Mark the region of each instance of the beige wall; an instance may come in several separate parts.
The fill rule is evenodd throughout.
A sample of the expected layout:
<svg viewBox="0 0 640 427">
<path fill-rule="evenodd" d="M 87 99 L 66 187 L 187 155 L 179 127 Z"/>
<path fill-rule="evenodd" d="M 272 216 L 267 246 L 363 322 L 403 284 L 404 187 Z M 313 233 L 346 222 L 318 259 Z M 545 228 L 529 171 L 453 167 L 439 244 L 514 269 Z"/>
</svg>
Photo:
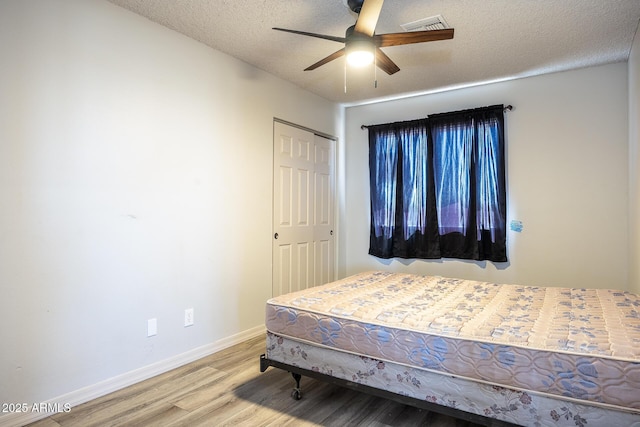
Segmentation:
<svg viewBox="0 0 640 427">
<path fill-rule="evenodd" d="M 629 266 L 628 253 L 628 142 L 627 63 L 604 66 L 522 79 L 380 103 L 348 108 L 346 112 L 346 216 L 343 236 L 346 274 L 372 269 L 381 269 L 535 285 L 626 289 Z M 384 261 L 368 255 L 369 212 L 368 157 L 367 132 L 360 129 L 360 125 L 415 119 L 434 113 L 458 110 L 501 103 L 514 105 L 514 110 L 506 114 L 508 203 L 508 221 L 521 220 L 524 226 L 522 233 L 508 231 L 508 264 L 498 264 L 453 260 L 399 260 Z"/>
<path fill-rule="evenodd" d="M 333 135 L 340 133 L 340 107 L 103 0 L 3 0 L 0 4 L 0 94 L 0 311 L 2 318 L 0 326 L 0 402 L 42 402 L 263 326 L 264 303 L 271 294 L 272 125 L 274 116 Z M 158 318 L 158 335 L 150 339 L 145 336 L 148 318 Z M 184 309 L 195 308 L 195 326 L 183 328 Z"/>
<path fill-rule="evenodd" d="M 631 291 L 640 294 L 640 169 L 640 50 L 640 32 L 636 34 L 628 65 L 629 83 L 629 242 L 629 286 Z"/>
</svg>

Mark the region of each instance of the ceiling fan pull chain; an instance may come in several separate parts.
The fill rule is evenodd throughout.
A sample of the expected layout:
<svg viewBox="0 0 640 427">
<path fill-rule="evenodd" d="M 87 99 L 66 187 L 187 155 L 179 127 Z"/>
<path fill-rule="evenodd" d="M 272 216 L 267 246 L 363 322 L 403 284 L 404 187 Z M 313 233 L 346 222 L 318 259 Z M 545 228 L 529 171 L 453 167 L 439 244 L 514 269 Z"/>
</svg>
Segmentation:
<svg viewBox="0 0 640 427">
<path fill-rule="evenodd" d="M 346 95 L 347 91 L 347 62 L 345 58 L 344 65 L 344 92 Z"/>
<path fill-rule="evenodd" d="M 378 89 L 377 88 L 378 86 L 377 75 L 377 58 L 375 54 L 374 55 L 374 88 Z"/>
</svg>

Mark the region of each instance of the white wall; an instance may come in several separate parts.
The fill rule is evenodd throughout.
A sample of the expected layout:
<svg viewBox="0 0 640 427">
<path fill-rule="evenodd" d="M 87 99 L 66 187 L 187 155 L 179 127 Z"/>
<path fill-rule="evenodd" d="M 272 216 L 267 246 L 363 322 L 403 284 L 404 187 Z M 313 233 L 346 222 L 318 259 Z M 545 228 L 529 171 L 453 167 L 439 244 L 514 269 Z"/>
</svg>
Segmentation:
<svg viewBox="0 0 640 427">
<path fill-rule="evenodd" d="M 369 269 L 380 269 L 459 277 L 508 283 L 599 288 L 627 288 L 628 260 L 627 254 L 628 208 L 627 64 L 619 63 L 611 65 L 509 81 L 387 102 L 348 108 L 346 112 L 346 217 L 343 228 L 347 274 Z M 522 233 L 508 232 L 508 264 L 499 264 L 454 260 L 423 261 L 399 260 L 384 261 L 368 255 L 369 216 L 368 151 L 367 132 L 360 129 L 360 125 L 382 123 L 420 118 L 431 114 L 502 103 L 514 105 L 514 111 L 506 113 L 508 212 L 507 221 L 522 220 L 524 227 Z"/>
<path fill-rule="evenodd" d="M 628 64 L 629 82 L 629 239 L 630 243 L 629 250 L 629 278 L 630 290 L 640 294 L 640 169 L 640 50 L 640 32 L 637 31 Z"/>
<path fill-rule="evenodd" d="M 0 4 L 0 196 L 0 343 L 0 402 L 42 402 L 155 363 L 260 328 L 264 323 L 264 303 L 271 294 L 272 125 L 274 116 L 336 136 L 340 132 L 342 108 L 103 0 L 3 0 Z M 183 328 L 183 314 L 186 307 L 195 308 L 195 326 Z M 158 335 L 147 339 L 146 328 L 148 318 L 158 318 Z"/>
</svg>

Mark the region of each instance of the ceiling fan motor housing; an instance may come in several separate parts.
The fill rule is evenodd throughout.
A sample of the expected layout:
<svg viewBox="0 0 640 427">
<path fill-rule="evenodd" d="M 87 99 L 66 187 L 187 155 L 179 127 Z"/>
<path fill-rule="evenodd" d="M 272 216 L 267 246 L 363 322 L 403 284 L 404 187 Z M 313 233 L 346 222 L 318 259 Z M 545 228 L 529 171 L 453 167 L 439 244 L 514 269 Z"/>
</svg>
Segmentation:
<svg viewBox="0 0 640 427">
<path fill-rule="evenodd" d="M 347 0 L 347 4 L 348 6 L 354 13 L 359 14 L 361 10 L 364 0 Z"/>
</svg>

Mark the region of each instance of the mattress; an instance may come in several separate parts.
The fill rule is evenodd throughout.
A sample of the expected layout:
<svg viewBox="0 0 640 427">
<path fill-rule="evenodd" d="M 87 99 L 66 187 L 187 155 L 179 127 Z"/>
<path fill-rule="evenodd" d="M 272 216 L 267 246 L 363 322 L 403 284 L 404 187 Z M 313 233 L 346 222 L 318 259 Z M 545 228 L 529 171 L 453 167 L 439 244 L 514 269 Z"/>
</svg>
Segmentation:
<svg viewBox="0 0 640 427">
<path fill-rule="evenodd" d="M 532 392 L 640 414 L 640 296 L 623 291 L 506 285 L 449 278 L 377 272 L 367 272 L 325 285 L 273 298 L 266 303 L 266 327 L 269 332 L 303 342 L 430 372 L 495 386 Z"/>
</svg>

